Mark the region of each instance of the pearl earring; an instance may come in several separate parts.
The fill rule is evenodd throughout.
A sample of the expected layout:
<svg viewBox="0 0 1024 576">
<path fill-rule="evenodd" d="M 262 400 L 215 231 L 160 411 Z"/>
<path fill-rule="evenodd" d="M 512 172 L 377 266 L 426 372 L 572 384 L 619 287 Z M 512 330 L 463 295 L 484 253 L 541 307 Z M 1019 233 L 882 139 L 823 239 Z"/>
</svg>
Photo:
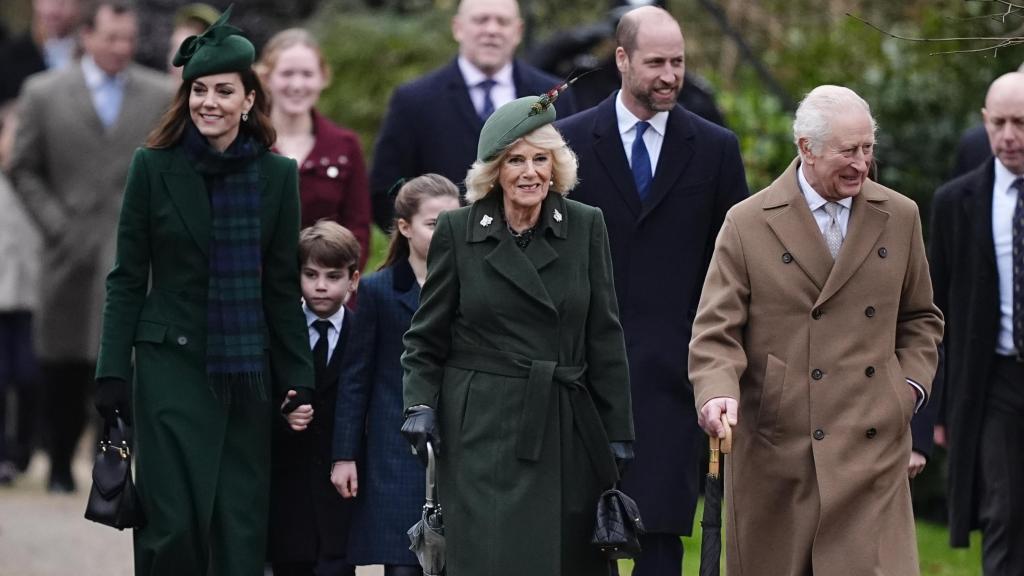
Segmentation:
<svg viewBox="0 0 1024 576">
<path fill-rule="evenodd" d="M 241 117 L 242 121 L 244 122 L 248 121 L 248 113 L 246 112 L 244 112 Z"/>
</svg>

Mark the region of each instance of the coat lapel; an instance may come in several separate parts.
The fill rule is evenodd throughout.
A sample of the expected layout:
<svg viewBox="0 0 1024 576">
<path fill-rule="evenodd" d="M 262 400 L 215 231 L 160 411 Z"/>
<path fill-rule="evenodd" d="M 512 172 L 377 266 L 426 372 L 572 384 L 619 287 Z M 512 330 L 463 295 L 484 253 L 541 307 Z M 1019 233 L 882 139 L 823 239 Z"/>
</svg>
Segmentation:
<svg viewBox="0 0 1024 576">
<path fill-rule="evenodd" d="M 767 215 L 767 223 L 796 263 L 820 290 L 824 288 L 833 264 L 832 260 L 819 229 L 799 188 L 796 170 L 800 160 L 795 159 L 786 170 L 766 191 L 763 209 L 772 211 Z"/>
<path fill-rule="evenodd" d="M 76 110 L 75 116 L 81 119 L 87 129 L 92 132 L 103 137 L 106 131 L 94 107 L 91 92 L 85 80 L 85 76 L 81 69 L 80 62 L 75 61 L 70 64 L 73 68 L 74 72 L 71 78 L 72 85 L 68 92 L 69 105 Z"/>
<path fill-rule="evenodd" d="M 411 314 L 415 313 L 418 307 L 419 303 L 420 288 L 415 279 L 415 275 L 407 260 L 403 260 L 394 265 L 392 269 L 392 286 L 398 300 Z"/>
<path fill-rule="evenodd" d="M 209 199 L 204 180 L 190 165 L 183 150 L 180 146 L 175 149 L 171 165 L 162 173 L 162 177 L 173 203 L 186 227 L 203 254 L 208 256 L 208 250 L 210 238 L 211 215 Z"/>
<path fill-rule="evenodd" d="M 486 197 L 472 204 L 467 239 L 471 243 L 485 242 L 496 243 L 493 249 L 484 256 L 484 260 L 501 276 L 511 284 L 541 304 L 553 310 L 555 307 L 539 275 L 536 266 L 537 262 L 546 265 L 555 259 L 554 251 L 544 239 L 542 247 L 535 247 L 536 256 L 529 257 L 515 243 L 511 235 L 504 231 L 506 224 L 499 208 L 501 193 L 493 192 Z M 545 232 L 541 231 L 531 244 L 537 241 Z"/>
<path fill-rule="evenodd" d="M 475 133 L 479 133 L 483 124 L 469 95 L 469 90 L 456 61 L 452 61 L 447 72 L 448 82 L 447 105 L 453 109 L 453 115 L 459 117 Z"/>
<path fill-rule="evenodd" d="M 677 105 L 669 115 L 658 164 L 656 168 L 650 194 L 647 203 L 643 205 L 643 215 L 641 219 L 652 212 L 657 205 L 668 195 L 687 168 L 695 151 L 693 143 L 695 132 L 692 122 L 681 106 Z"/>
<path fill-rule="evenodd" d="M 865 260 L 884 230 L 890 214 L 882 209 L 888 198 L 887 194 L 876 184 L 868 179 L 858 195 L 854 197 L 848 227 L 848 232 L 826 283 L 819 297 L 817 305 L 821 305 L 846 284 Z"/>
<path fill-rule="evenodd" d="M 986 266 L 994 269 L 996 265 L 992 225 L 992 191 L 994 184 L 994 159 L 991 159 L 984 164 L 985 168 L 980 176 L 971 180 L 969 184 L 970 194 L 965 195 L 963 205 L 968 221 L 972 222 L 972 232 L 979 257 Z"/>
<path fill-rule="evenodd" d="M 624 150 L 622 141 L 618 129 L 617 116 L 615 110 L 615 93 L 600 104 L 598 112 L 595 117 L 593 134 L 594 138 L 593 144 L 594 152 L 609 179 L 628 207 L 634 218 L 639 218 L 643 209 Z M 659 159 L 659 165 L 664 162 Z M 662 157 L 667 156 L 663 152 Z"/>
</svg>

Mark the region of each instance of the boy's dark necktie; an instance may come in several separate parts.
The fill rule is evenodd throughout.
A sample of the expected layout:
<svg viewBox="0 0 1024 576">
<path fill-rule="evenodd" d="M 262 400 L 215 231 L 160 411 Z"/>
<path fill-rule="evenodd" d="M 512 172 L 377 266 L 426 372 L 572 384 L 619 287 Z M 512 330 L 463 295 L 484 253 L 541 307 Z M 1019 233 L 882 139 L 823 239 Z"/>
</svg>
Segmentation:
<svg viewBox="0 0 1024 576">
<path fill-rule="evenodd" d="M 313 356 L 316 375 L 319 377 L 326 372 L 328 360 L 329 341 L 328 340 L 328 330 L 331 324 L 328 320 L 316 320 L 312 324 L 318 334 L 318 339 L 313 348 Z"/>
</svg>

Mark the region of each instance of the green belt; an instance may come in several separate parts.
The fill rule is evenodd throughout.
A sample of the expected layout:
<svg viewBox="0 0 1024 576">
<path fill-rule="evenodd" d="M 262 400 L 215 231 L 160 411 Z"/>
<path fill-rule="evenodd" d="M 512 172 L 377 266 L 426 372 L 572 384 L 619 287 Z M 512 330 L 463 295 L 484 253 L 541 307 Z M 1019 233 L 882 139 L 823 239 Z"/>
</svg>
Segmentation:
<svg viewBox="0 0 1024 576">
<path fill-rule="evenodd" d="M 595 404 L 588 390 L 582 382 L 587 366 L 560 366 L 556 361 L 532 360 L 519 354 L 478 347 L 463 346 L 452 349 L 445 364 L 451 367 L 512 378 L 527 378 L 523 405 L 516 442 L 516 458 L 531 461 L 539 461 L 551 398 L 556 392 L 555 382 L 567 390 L 575 426 L 579 431 L 585 448 L 596 471 L 603 484 L 610 485 L 618 480 L 618 471 L 609 447 L 608 438 Z"/>
</svg>

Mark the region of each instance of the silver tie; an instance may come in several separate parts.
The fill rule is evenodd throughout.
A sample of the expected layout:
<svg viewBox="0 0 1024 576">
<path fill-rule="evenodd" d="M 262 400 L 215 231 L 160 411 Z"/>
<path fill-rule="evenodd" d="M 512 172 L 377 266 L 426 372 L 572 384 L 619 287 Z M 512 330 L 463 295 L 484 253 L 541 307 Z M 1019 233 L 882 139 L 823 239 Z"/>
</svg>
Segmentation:
<svg viewBox="0 0 1024 576">
<path fill-rule="evenodd" d="M 837 256 L 843 243 L 843 237 L 840 225 L 838 221 L 838 216 L 841 205 L 834 202 L 827 202 L 823 208 L 830 218 L 830 222 L 826 226 L 824 233 L 825 240 L 830 253 L 834 260 Z"/>
</svg>

